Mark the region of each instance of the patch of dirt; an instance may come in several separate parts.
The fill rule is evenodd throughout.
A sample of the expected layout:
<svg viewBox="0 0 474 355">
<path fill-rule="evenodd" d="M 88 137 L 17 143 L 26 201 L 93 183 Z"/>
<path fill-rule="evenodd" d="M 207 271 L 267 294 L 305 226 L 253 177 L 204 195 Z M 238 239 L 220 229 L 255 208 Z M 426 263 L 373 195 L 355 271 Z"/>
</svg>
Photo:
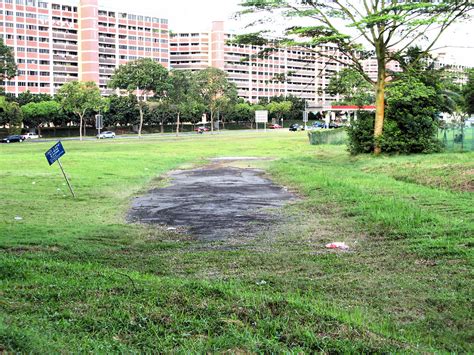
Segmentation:
<svg viewBox="0 0 474 355">
<path fill-rule="evenodd" d="M 145 196 L 139 197 L 134 200 L 127 218 L 129 222 L 137 222 L 175 228 L 179 231 L 183 228 L 190 234 L 202 241 L 217 241 L 252 236 L 262 231 L 267 231 L 281 222 L 281 215 L 277 213 L 279 208 L 296 198 L 283 187 L 276 185 L 265 176 L 263 170 L 251 168 L 238 168 L 227 163 L 242 160 L 249 161 L 255 158 L 244 158 L 229 158 L 213 160 L 211 164 L 197 169 L 175 171 L 169 174 L 169 186 L 157 189 L 153 189 Z"/>
</svg>

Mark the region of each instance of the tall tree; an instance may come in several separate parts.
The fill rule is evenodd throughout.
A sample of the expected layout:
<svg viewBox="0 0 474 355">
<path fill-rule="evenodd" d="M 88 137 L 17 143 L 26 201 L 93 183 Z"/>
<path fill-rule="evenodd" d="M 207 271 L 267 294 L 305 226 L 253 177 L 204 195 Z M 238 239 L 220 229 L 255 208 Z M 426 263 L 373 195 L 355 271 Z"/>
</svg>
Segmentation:
<svg viewBox="0 0 474 355">
<path fill-rule="evenodd" d="M 465 103 L 466 108 L 465 109 L 467 113 L 471 115 L 474 114 L 474 69 L 470 69 L 468 73 L 468 81 L 466 85 L 463 90 L 464 97 Z"/>
<path fill-rule="evenodd" d="M 103 107 L 104 101 L 101 96 L 100 91 L 95 82 L 83 82 L 73 81 L 65 84 L 59 89 L 56 97 L 63 109 L 76 115 L 79 117 L 79 123 L 80 139 L 82 142 L 83 132 L 83 126 L 84 118 L 88 113 L 97 112 Z M 84 125 L 84 135 L 85 133 L 85 123 Z"/>
<path fill-rule="evenodd" d="M 474 6 L 471 0 L 419 1 L 379 0 L 362 0 L 358 1 L 346 0 L 247 0 L 241 5 L 247 8 L 242 13 L 255 12 L 272 12 L 272 16 L 267 16 L 268 20 L 273 20 L 276 12 L 292 18 L 300 18 L 300 22 L 311 22 L 310 26 L 292 26 L 286 29 L 284 37 L 270 40 L 260 32 L 237 36 L 236 41 L 243 44 L 250 43 L 269 46 L 271 53 L 271 47 L 292 46 L 300 46 L 315 52 L 319 55 L 347 65 L 360 73 L 374 87 L 376 102 L 376 115 L 374 129 L 374 138 L 377 143 L 383 134 L 385 111 L 385 87 L 391 76 L 387 69 L 387 64 L 396 59 L 410 46 L 426 39 L 428 32 L 431 38 L 424 46 L 423 53 L 429 52 L 447 28 L 456 21 L 467 17 Z M 363 60 L 373 56 L 377 59 L 378 70 L 376 80 L 372 80 L 364 71 Z M 359 38 L 370 47 L 368 51 L 364 51 Z M 376 143 L 374 151 L 377 155 L 381 152 L 380 144 Z"/>
<path fill-rule="evenodd" d="M 283 116 L 291 111 L 293 105 L 291 101 L 284 101 L 278 102 L 274 101 L 269 103 L 266 107 L 270 113 L 274 117 L 272 123 L 279 123 L 281 122 L 283 126 Z M 276 118 L 277 122 L 274 122 Z"/>
<path fill-rule="evenodd" d="M 5 45 L 3 39 L 0 38 L 0 86 L 3 86 L 5 79 L 10 79 L 16 76 L 17 68 L 13 52 L 11 48 Z"/>
<path fill-rule="evenodd" d="M 23 115 L 23 122 L 26 126 L 30 128 L 35 127 L 37 130 L 39 135 L 41 135 L 41 126 L 50 122 L 54 121 L 56 116 L 60 115 L 61 108 L 60 104 L 56 101 L 43 101 L 41 102 L 31 102 L 25 105 L 21 106 L 21 108 Z"/>
<path fill-rule="evenodd" d="M 168 93 L 168 97 L 170 105 L 176 113 L 176 136 L 178 136 L 180 128 L 182 114 L 192 109 L 195 105 L 197 93 L 193 78 L 193 73 L 190 71 L 185 71 L 175 70 L 171 72 L 170 79 L 170 89 Z"/>
<path fill-rule="evenodd" d="M 20 106 L 15 102 L 11 102 L 7 101 L 5 97 L 0 96 L 0 125 L 8 125 L 9 129 L 9 133 L 19 133 L 21 126 L 23 118 L 22 112 Z"/>
<path fill-rule="evenodd" d="M 138 136 L 141 137 L 143 125 L 144 114 L 147 98 L 153 96 L 159 99 L 165 97 L 170 87 L 167 69 L 150 58 L 141 58 L 127 63 L 116 69 L 109 83 L 110 88 L 116 88 L 127 91 L 128 95 L 135 95 L 137 98 L 137 107 L 139 111 L 140 117 Z"/>
<path fill-rule="evenodd" d="M 228 82 L 226 73 L 219 69 L 210 67 L 195 73 L 195 83 L 202 101 L 208 108 L 210 113 L 211 127 L 211 132 L 213 132 L 215 115 L 225 102 L 224 98 L 230 94 L 234 89 L 233 85 Z"/>
</svg>

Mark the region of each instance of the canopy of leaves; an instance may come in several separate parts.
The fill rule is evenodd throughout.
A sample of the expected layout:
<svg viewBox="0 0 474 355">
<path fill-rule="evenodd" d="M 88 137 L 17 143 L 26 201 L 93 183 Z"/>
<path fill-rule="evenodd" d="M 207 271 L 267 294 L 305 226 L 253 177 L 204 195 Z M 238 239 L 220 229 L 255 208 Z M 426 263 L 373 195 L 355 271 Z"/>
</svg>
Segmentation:
<svg viewBox="0 0 474 355">
<path fill-rule="evenodd" d="M 471 69 L 468 74 L 468 81 L 465 87 L 464 88 L 463 92 L 465 103 L 465 108 L 467 113 L 471 115 L 474 114 L 474 69 Z"/>
<path fill-rule="evenodd" d="M 65 84 L 59 89 L 56 98 L 60 103 L 63 109 L 69 112 L 71 112 L 79 116 L 83 116 L 89 112 L 96 112 L 104 106 L 104 102 L 101 96 L 100 91 L 95 82 L 83 82 L 73 81 Z"/>
<path fill-rule="evenodd" d="M 10 79 L 16 76 L 17 67 L 16 64 L 13 52 L 11 48 L 5 45 L 3 39 L 0 38 L 0 85 L 3 85 L 4 79 Z"/>
<path fill-rule="evenodd" d="M 351 105 L 356 105 L 360 106 L 372 104 L 376 101 L 373 94 L 373 86 L 369 84 L 359 72 L 349 68 L 345 68 L 331 77 L 330 82 L 326 89 L 327 93 L 333 96 L 340 95 L 341 97 L 340 103 Z"/>
<path fill-rule="evenodd" d="M 23 115 L 23 122 L 26 126 L 30 128 L 39 126 L 53 121 L 55 117 L 59 115 L 61 110 L 60 104 L 56 101 L 31 102 L 21 107 Z"/>
<path fill-rule="evenodd" d="M 108 99 L 108 110 L 104 114 L 104 125 L 109 126 L 118 124 L 123 125 L 136 124 L 139 116 L 139 113 L 137 107 L 137 100 L 135 96 L 131 95 L 125 96 L 111 95 Z"/>
<path fill-rule="evenodd" d="M 168 70 L 161 65 L 150 58 L 141 58 L 127 63 L 120 66 L 116 69 L 109 83 L 109 87 L 125 90 L 131 93 L 135 92 L 138 89 L 145 94 L 148 95 L 152 92 L 157 97 L 161 97 L 166 94 L 170 87 L 168 76 Z"/>
</svg>

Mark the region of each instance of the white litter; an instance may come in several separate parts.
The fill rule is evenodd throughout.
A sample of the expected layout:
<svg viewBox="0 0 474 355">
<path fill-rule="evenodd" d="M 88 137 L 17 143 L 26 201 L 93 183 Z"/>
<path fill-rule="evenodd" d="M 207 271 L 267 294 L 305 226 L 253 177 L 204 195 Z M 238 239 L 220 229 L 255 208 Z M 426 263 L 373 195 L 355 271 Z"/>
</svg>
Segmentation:
<svg viewBox="0 0 474 355">
<path fill-rule="evenodd" d="M 174 227 L 170 227 L 166 229 L 169 231 L 172 231 L 178 229 Z"/>
<path fill-rule="evenodd" d="M 264 280 L 262 280 L 255 283 L 258 285 L 265 285 L 268 283 Z"/>
<path fill-rule="evenodd" d="M 326 244 L 326 248 L 331 249 L 349 250 L 349 246 L 343 242 L 334 242 L 332 243 Z"/>
<path fill-rule="evenodd" d="M 37 183 L 34 181 L 31 183 L 34 185 Z"/>
<path fill-rule="evenodd" d="M 14 219 L 18 221 L 23 220 L 23 218 L 19 216 L 16 216 Z"/>
</svg>

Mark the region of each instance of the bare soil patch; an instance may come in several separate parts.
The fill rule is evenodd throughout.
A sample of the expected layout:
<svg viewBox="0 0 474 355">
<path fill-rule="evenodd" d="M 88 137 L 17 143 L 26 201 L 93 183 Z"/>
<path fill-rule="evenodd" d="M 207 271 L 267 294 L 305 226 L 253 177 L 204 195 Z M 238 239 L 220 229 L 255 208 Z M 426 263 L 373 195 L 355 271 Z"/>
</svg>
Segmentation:
<svg viewBox="0 0 474 355">
<path fill-rule="evenodd" d="M 197 169 L 175 171 L 169 174 L 170 186 L 151 190 L 147 195 L 136 198 L 128 215 L 128 221 L 164 226 L 166 228 L 174 228 L 178 231 L 185 229 L 186 233 L 190 234 L 202 241 L 222 241 L 232 238 L 249 237 L 274 227 L 283 221 L 279 209 L 295 197 L 283 187 L 277 185 L 265 176 L 263 170 L 251 168 L 238 168 L 228 163 L 254 159 L 247 157 L 243 158 L 228 158 L 215 160 L 209 165 Z"/>
</svg>

